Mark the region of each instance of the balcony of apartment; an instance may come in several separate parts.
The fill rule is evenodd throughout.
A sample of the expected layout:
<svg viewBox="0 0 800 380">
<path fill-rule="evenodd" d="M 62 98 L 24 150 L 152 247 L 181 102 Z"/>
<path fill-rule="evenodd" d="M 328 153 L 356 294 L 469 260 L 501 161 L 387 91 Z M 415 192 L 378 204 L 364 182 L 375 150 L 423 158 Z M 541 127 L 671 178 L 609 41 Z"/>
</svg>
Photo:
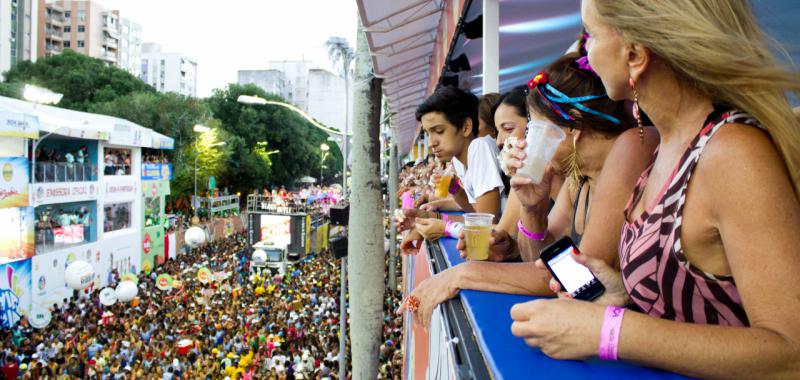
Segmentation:
<svg viewBox="0 0 800 380">
<path fill-rule="evenodd" d="M 118 40 L 120 39 L 120 33 L 117 26 L 115 25 L 111 25 L 107 23 L 103 23 L 103 24 L 102 28 L 103 32 L 108 33 L 104 36 Z"/>
<path fill-rule="evenodd" d="M 105 52 L 100 54 L 100 59 L 108 62 L 115 63 L 117 62 L 117 57 L 116 53 L 109 52 Z"/>
<path fill-rule="evenodd" d="M 58 14 L 63 15 L 65 9 L 61 6 L 54 2 L 50 2 L 52 3 L 48 3 L 45 5 L 47 10 L 49 10 L 48 14 L 49 13 L 54 14 Z"/>
<path fill-rule="evenodd" d="M 62 27 L 67 23 L 66 19 L 62 16 L 57 14 L 48 14 L 46 18 L 46 22 L 56 27 Z"/>
<path fill-rule="evenodd" d="M 59 42 L 63 41 L 63 34 L 60 30 L 52 29 L 47 29 L 45 32 L 46 39 L 51 40 L 49 41 Z"/>
<path fill-rule="evenodd" d="M 102 45 L 107 48 L 114 49 L 118 49 L 118 44 L 117 40 L 112 38 L 104 37 L 102 41 Z"/>
<path fill-rule="evenodd" d="M 62 52 L 62 48 L 59 42 L 56 46 L 56 44 L 49 43 L 45 45 L 45 51 L 46 55 L 54 55 L 59 54 Z"/>
</svg>

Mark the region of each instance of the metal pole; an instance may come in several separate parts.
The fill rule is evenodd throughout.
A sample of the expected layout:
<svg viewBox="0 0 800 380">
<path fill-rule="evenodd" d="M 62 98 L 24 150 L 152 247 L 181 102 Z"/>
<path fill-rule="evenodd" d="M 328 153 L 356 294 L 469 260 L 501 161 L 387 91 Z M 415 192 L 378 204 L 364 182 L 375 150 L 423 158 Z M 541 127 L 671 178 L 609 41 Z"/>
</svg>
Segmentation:
<svg viewBox="0 0 800 380">
<path fill-rule="evenodd" d="M 345 98 L 346 108 L 345 113 L 346 117 L 345 124 L 345 130 L 343 136 L 343 196 L 346 200 L 347 188 L 347 176 L 348 162 L 347 153 L 348 149 L 349 127 L 350 100 L 349 85 L 348 60 L 343 58 L 345 82 Z"/>
<path fill-rule="evenodd" d="M 195 205 L 197 197 L 197 162 L 199 158 L 199 151 L 198 154 L 195 159 L 194 164 L 194 189 L 192 201 L 192 208 L 195 212 L 195 217 L 196 215 L 196 205 Z"/>
</svg>

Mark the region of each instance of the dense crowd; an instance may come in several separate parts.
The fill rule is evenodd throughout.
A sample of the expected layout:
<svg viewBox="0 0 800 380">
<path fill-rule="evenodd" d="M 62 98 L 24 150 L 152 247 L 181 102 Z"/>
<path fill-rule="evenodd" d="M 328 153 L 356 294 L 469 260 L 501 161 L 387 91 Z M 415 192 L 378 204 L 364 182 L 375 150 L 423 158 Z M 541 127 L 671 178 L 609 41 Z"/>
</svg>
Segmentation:
<svg viewBox="0 0 800 380">
<path fill-rule="evenodd" d="M 286 275 L 249 275 L 249 256 L 244 236 L 238 234 L 221 241 L 207 244 L 170 260 L 150 274 L 141 273 L 138 277 L 139 295 L 130 303 L 117 303 L 109 307 L 100 305 L 97 292 L 68 300 L 52 310 L 53 319 L 45 329 L 36 330 L 24 319 L 14 328 L 0 333 L 3 349 L 0 359 L 5 378 L 141 379 L 335 379 L 338 372 L 338 266 L 325 255 L 312 256 L 294 265 Z M 183 283 L 181 287 L 163 291 L 155 287 L 156 276 L 166 272 Z M 207 284 L 199 282 L 197 270 L 207 266 L 215 275 L 215 280 Z M 179 353 L 179 342 L 191 340 L 187 353 Z M 115 272 L 113 282 L 120 278 Z"/>
</svg>

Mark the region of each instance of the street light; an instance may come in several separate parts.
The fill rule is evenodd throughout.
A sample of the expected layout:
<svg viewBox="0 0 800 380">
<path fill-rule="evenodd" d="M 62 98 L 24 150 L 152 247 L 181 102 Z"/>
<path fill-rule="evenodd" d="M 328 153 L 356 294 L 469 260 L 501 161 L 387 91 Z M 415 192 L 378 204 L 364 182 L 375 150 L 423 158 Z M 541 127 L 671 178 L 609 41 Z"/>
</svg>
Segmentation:
<svg viewBox="0 0 800 380">
<path fill-rule="evenodd" d="M 197 162 L 201 154 L 201 153 L 198 149 L 198 153 L 195 159 L 194 164 L 194 188 L 193 205 L 193 209 L 196 209 L 197 205 L 195 204 L 197 199 Z M 226 145 L 226 142 L 222 141 L 224 142 L 219 142 L 208 145 L 207 149 L 213 147 Z M 196 131 L 198 126 L 194 126 Z"/>
<path fill-rule="evenodd" d="M 323 143 L 320 146 L 321 151 L 323 152 L 321 160 L 320 173 L 320 186 L 322 186 L 323 180 L 323 170 L 325 167 L 324 163 L 329 153 L 330 148 L 327 144 Z"/>
<path fill-rule="evenodd" d="M 194 131 L 200 133 L 205 133 L 210 131 L 211 129 L 211 128 L 200 124 L 196 124 L 193 128 Z"/>
<path fill-rule="evenodd" d="M 37 104 L 57 104 L 62 98 L 64 94 L 57 93 L 45 88 L 27 84 L 23 87 L 23 98 L 27 101 L 34 103 L 34 111 Z M 49 133 L 36 140 L 32 148 L 31 179 L 33 183 L 35 183 L 36 151 L 40 143 L 45 139 L 59 130 L 67 126 L 61 125 Z"/>
<path fill-rule="evenodd" d="M 237 102 L 244 104 L 255 105 L 276 105 L 293 111 L 301 116 L 314 126 L 326 132 L 331 135 L 338 136 L 350 136 L 343 132 L 329 128 L 321 124 L 303 111 L 293 105 L 281 102 L 267 100 L 258 96 L 241 95 L 237 98 Z M 343 196 L 346 197 L 347 187 L 347 140 L 345 137 L 342 149 L 343 161 Z"/>
</svg>

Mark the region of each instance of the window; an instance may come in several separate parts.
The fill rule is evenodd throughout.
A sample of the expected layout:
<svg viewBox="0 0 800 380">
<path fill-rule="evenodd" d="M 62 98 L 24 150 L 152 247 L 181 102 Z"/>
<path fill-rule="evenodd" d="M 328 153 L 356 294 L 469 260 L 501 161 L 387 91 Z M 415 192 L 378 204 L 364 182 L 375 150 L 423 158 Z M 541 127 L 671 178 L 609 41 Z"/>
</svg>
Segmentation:
<svg viewBox="0 0 800 380">
<path fill-rule="evenodd" d="M 80 34 L 81 33 L 85 32 L 85 25 L 78 25 L 77 30 Z"/>
<path fill-rule="evenodd" d="M 80 22 L 84 22 L 86 18 L 86 11 L 84 10 L 79 10 L 78 13 L 78 21 Z"/>
<path fill-rule="evenodd" d="M 110 232 L 128 228 L 130 228 L 132 224 L 132 216 L 131 212 L 132 208 L 132 202 L 124 202 L 122 203 L 118 203 L 106 204 L 104 208 L 104 215 L 103 224 L 104 232 Z"/>
<path fill-rule="evenodd" d="M 104 175 L 131 175 L 131 149 L 112 149 L 106 148 L 104 151 Z"/>
<path fill-rule="evenodd" d="M 71 26 L 64 26 L 63 28 L 63 32 L 66 33 L 70 33 L 71 31 Z"/>
<path fill-rule="evenodd" d="M 35 215 L 35 242 L 37 254 L 45 252 L 83 244 L 96 240 L 96 231 L 94 225 L 95 215 L 94 202 L 76 202 L 36 207 L 34 211 Z"/>
<path fill-rule="evenodd" d="M 71 41 L 64 41 L 63 43 L 63 47 L 66 48 L 70 48 L 71 46 Z"/>
<path fill-rule="evenodd" d="M 70 18 L 71 16 L 71 11 L 65 11 L 64 13 L 64 17 L 66 18 Z"/>
<path fill-rule="evenodd" d="M 81 48 L 85 47 L 85 45 L 84 40 L 78 40 L 77 43 L 77 47 Z"/>
</svg>

